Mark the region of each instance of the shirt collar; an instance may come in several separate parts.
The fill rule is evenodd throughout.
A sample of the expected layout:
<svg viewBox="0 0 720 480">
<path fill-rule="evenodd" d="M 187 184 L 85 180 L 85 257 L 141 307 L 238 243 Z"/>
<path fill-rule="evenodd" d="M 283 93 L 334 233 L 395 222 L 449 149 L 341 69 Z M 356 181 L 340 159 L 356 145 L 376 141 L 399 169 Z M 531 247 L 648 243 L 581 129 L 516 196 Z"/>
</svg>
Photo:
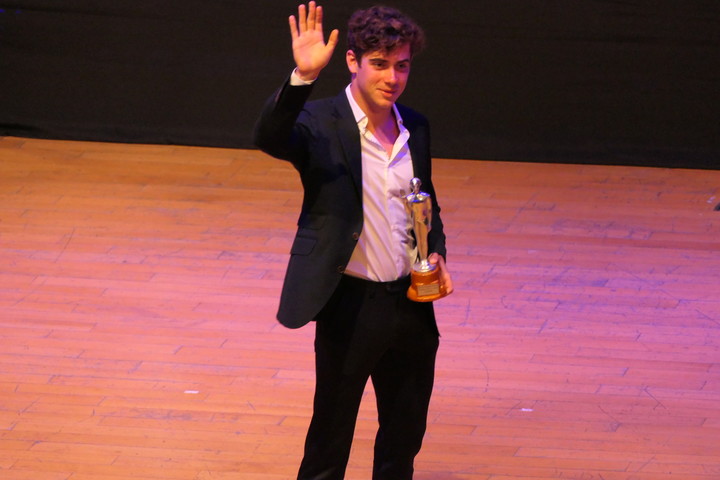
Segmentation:
<svg viewBox="0 0 720 480">
<path fill-rule="evenodd" d="M 353 112 L 354 117 L 358 126 L 364 130 L 367 126 L 368 119 L 365 113 L 357 103 L 354 98 L 351 91 L 350 85 L 348 85 L 345 90 L 346 95 L 350 105 Z M 403 121 L 401 116 L 395 104 L 394 103 L 392 107 L 399 128 L 402 132 L 403 126 Z"/>
</svg>

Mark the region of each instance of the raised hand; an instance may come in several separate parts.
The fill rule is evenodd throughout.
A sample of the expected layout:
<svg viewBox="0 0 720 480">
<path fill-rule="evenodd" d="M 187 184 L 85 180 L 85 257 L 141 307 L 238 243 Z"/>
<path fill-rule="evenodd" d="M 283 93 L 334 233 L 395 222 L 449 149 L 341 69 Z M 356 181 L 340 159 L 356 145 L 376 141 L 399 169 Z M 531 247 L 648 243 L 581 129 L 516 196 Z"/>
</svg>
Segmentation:
<svg viewBox="0 0 720 480">
<path fill-rule="evenodd" d="M 296 73 L 303 80 L 313 80 L 317 78 L 321 70 L 327 65 L 338 42 L 339 30 L 333 30 L 325 43 L 322 25 L 323 11 L 321 6 L 316 6 L 315 1 L 310 1 L 307 7 L 303 4 L 299 5 L 297 21 L 294 15 L 289 16 L 289 23 L 292 40 L 293 55 L 297 68 Z"/>
</svg>

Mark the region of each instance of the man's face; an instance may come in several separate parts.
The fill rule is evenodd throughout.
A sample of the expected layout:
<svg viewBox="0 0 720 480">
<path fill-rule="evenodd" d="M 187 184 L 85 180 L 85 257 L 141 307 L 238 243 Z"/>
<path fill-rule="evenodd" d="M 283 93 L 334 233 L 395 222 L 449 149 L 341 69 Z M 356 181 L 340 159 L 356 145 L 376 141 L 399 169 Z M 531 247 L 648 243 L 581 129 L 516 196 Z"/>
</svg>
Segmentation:
<svg viewBox="0 0 720 480">
<path fill-rule="evenodd" d="M 348 67 L 353 76 L 351 84 L 351 90 L 357 103 L 367 114 L 378 113 L 389 110 L 405 89 L 410 71 L 411 56 L 409 43 L 388 52 L 377 51 L 365 53 L 361 58 L 359 63 L 353 51 L 347 51 L 346 58 Z"/>
</svg>

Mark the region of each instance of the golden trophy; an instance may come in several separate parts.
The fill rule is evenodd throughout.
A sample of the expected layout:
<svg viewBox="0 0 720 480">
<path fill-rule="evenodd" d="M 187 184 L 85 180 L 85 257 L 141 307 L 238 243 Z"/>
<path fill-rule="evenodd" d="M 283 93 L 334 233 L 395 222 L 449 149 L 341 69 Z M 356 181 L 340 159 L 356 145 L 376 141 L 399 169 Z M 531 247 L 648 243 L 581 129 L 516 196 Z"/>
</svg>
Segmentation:
<svg viewBox="0 0 720 480">
<path fill-rule="evenodd" d="M 405 197 L 405 205 L 412 222 L 412 226 L 415 236 L 418 253 L 418 257 L 414 263 L 411 273 L 411 285 L 408 290 L 407 297 L 411 300 L 419 302 L 428 302 L 436 300 L 447 295 L 445 287 L 439 280 L 439 267 L 428 262 L 428 234 L 431 229 L 432 211 L 431 198 L 429 194 L 420 191 L 421 181 L 417 178 L 413 178 L 410 183 L 411 193 Z"/>
</svg>

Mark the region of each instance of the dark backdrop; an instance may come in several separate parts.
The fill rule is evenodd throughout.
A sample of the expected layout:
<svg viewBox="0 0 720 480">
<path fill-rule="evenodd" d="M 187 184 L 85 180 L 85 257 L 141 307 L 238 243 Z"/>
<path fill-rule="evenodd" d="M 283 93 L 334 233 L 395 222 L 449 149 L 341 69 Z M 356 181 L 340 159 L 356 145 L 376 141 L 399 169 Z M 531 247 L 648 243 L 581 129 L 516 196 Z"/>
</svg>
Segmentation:
<svg viewBox="0 0 720 480">
<path fill-rule="evenodd" d="M 415 60 L 409 86 L 402 100 L 429 115 L 433 126 L 433 154 L 439 157 L 718 168 L 720 155 L 720 1 L 714 0 L 452 0 L 445 2 L 424 0 L 391 0 L 387 2 L 413 15 L 429 34 L 429 48 Z M 251 128 L 262 103 L 292 69 L 287 16 L 296 11 L 296 0 L 31 0 L 0 3 L 0 135 L 150 143 L 167 143 L 251 148 Z M 335 95 L 347 82 L 343 42 L 317 87 L 315 95 Z M 326 26 L 343 28 L 348 15 L 367 2 L 326 0 Z"/>
</svg>

